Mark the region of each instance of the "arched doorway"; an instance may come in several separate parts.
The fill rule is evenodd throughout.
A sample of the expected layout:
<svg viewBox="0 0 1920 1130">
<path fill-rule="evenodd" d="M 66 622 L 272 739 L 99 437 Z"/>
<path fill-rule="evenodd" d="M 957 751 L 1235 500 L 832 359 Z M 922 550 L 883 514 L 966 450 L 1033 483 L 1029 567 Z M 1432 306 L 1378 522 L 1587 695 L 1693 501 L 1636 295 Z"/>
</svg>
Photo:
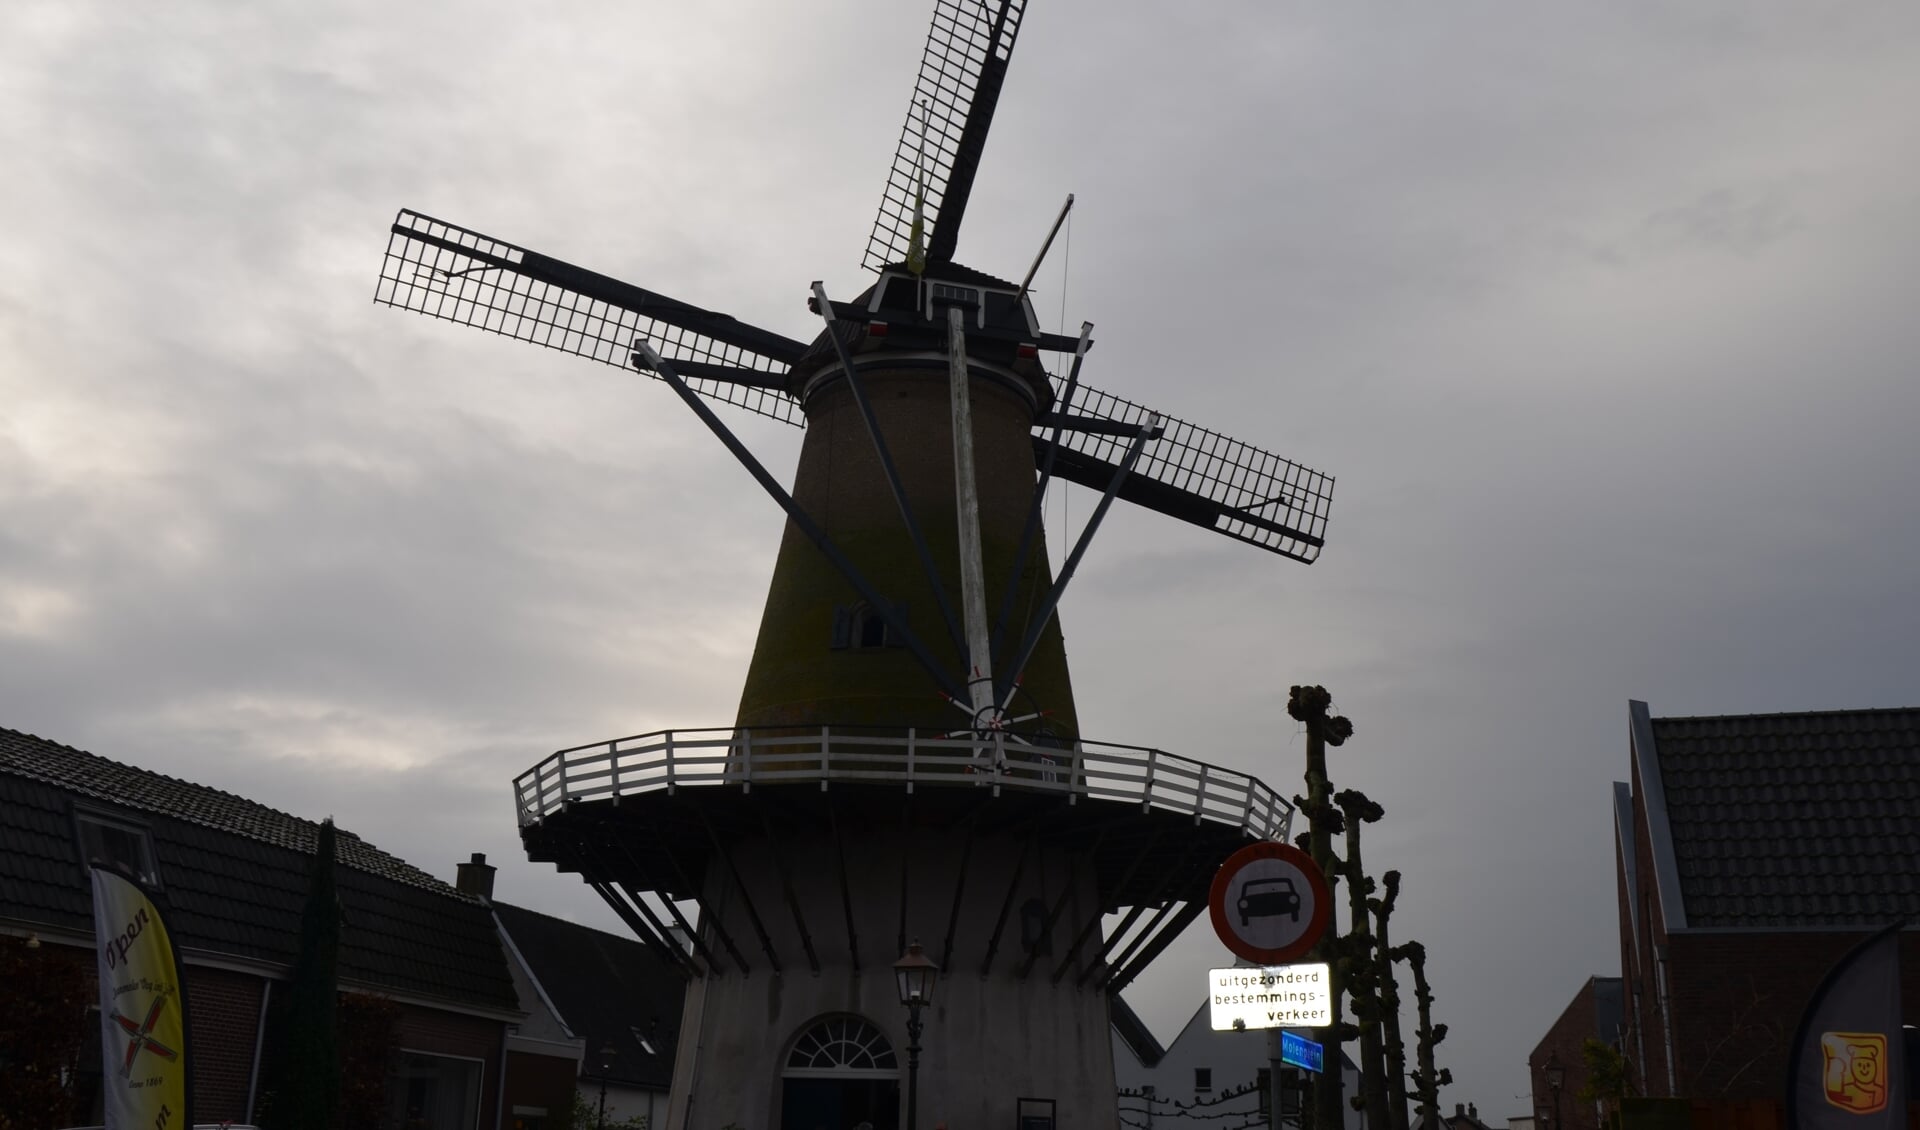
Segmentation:
<svg viewBox="0 0 1920 1130">
<path fill-rule="evenodd" d="M 850 1015 L 834 1015 L 817 1020 L 798 1036 L 782 1071 L 781 1130 L 850 1130 L 864 1122 L 874 1130 L 898 1130 L 900 1102 L 899 1064 L 891 1045 L 880 1031 L 864 1019 Z"/>
</svg>

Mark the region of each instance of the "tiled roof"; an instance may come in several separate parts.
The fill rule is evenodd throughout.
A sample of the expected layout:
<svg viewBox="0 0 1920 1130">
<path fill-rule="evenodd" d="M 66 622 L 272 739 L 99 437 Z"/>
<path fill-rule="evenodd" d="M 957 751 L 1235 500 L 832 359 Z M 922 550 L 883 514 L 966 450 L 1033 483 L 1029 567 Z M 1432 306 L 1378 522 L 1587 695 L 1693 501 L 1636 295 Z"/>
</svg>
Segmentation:
<svg viewBox="0 0 1920 1130">
<path fill-rule="evenodd" d="M 319 823 L 301 819 L 224 791 L 130 766 L 29 734 L 0 728 L 0 772 L 11 772 L 53 785 L 60 789 L 129 808 L 170 817 L 310 855 L 316 846 Z M 345 829 L 337 829 L 336 860 L 342 865 L 437 893 L 458 895 L 450 885 L 376 848 Z"/>
<path fill-rule="evenodd" d="M 641 942 L 496 901 L 492 906 L 509 938 L 568 1029 L 586 1042 L 582 1075 L 596 1078 L 602 1071 L 602 1048 L 614 1048 L 606 1074 L 613 1081 L 665 1090 L 670 1084 L 685 981 Z M 649 1054 L 639 1041 L 646 1036 L 655 1050 Z"/>
<path fill-rule="evenodd" d="M 1714 717 L 1654 718 L 1652 726 L 1688 927 L 1796 928 L 1880 925 L 1899 917 L 1920 917 L 1920 708 Z"/>
<path fill-rule="evenodd" d="M 147 826 L 169 921 L 183 948 L 290 966 L 294 957 L 318 825 L 221 791 L 140 769 L 16 731 L 0 729 L 0 919 L 91 933 L 91 894 L 75 838 L 74 801 L 120 813 Z M 345 983 L 498 1010 L 518 1011 L 518 1001 L 485 904 L 341 830 L 337 839 L 337 882 L 344 913 L 339 972 Z"/>
</svg>

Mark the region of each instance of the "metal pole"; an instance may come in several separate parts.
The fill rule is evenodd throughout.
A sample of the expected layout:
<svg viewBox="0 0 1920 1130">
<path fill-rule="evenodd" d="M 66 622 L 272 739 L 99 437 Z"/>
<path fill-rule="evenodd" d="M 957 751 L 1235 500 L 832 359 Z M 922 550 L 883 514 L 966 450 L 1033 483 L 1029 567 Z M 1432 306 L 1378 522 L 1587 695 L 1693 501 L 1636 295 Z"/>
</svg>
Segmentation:
<svg viewBox="0 0 1920 1130">
<path fill-rule="evenodd" d="M 994 697 L 979 516 L 978 484 L 975 470 L 970 400 L 970 380 L 967 366 L 964 311 L 956 306 L 948 309 L 949 335 L 949 364 L 962 604 L 970 671 L 966 675 L 975 728 L 993 719 Z"/>
<path fill-rule="evenodd" d="M 1267 1031 L 1267 1051 L 1269 1063 L 1269 1125 L 1272 1130 L 1281 1130 L 1282 1088 L 1281 1029 L 1270 1027 Z"/>
<path fill-rule="evenodd" d="M 1020 285 L 1016 298 L 1017 300 L 1026 294 L 1031 282 L 1074 203 L 1074 195 L 1069 193 L 1061 210 L 1049 231 L 1038 254 Z"/>
<path fill-rule="evenodd" d="M 924 1026 L 920 1017 L 921 1005 L 917 1000 L 909 1004 L 909 1017 L 907 1025 L 909 1038 L 908 1051 L 908 1065 L 909 1069 L 906 1120 L 906 1130 L 917 1130 L 917 1075 L 921 1046 L 919 1041 Z"/>
</svg>

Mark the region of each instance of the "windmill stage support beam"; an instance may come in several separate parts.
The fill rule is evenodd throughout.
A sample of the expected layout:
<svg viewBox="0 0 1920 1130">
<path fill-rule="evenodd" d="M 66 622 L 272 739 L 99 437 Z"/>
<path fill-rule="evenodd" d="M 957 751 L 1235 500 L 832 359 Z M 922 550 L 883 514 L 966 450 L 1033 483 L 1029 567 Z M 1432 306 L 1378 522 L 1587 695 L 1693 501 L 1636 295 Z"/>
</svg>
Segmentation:
<svg viewBox="0 0 1920 1130">
<path fill-rule="evenodd" d="M 980 974 L 983 978 L 990 972 L 1001 938 L 1029 858 L 1033 852 L 1037 837 L 1030 836 L 1023 846 L 1021 854 L 1017 861 L 987 946 L 986 953 L 980 969 Z"/>
<path fill-rule="evenodd" d="M 684 931 L 701 959 L 714 973 L 724 973 L 724 965 L 686 919 L 670 896 L 661 894 L 662 904 L 678 927 Z M 620 851 L 636 874 L 645 878 L 646 884 L 658 890 L 661 886 L 652 876 L 649 870 L 641 866 L 624 835 L 619 841 Z M 627 884 L 629 897 L 638 897 L 632 893 L 632 884 Z"/>
<path fill-rule="evenodd" d="M 834 844 L 836 865 L 841 893 L 852 971 L 857 975 L 861 968 L 857 935 L 843 839 L 840 830 L 833 801 L 829 799 L 826 804 L 830 831 Z"/>
<path fill-rule="evenodd" d="M 787 854 L 782 848 L 774 833 L 771 820 L 762 812 L 761 822 L 780 880 L 784 897 L 790 911 L 811 971 L 815 975 L 821 974 L 821 966 L 799 901 L 793 888 L 791 868 Z"/>
<path fill-rule="evenodd" d="M 826 336 L 833 345 L 840 362 L 851 394 L 869 434 L 888 485 L 935 598 L 936 603 L 956 650 L 965 655 L 966 645 L 954 616 L 946 590 L 908 499 L 871 403 L 865 392 L 845 343 L 835 328 L 832 307 L 821 282 L 812 282 L 812 291 L 826 327 Z"/>
<path fill-rule="evenodd" d="M 693 976 L 684 959 L 684 954 L 677 954 L 676 948 L 656 934 L 617 890 L 610 883 L 591 879 L 588 884 L 627 925 L 647 948 L 684 978 Z"/>
<path fill-rule="evenodd" d="M 1117 991 L 1110 987 L 1112 982 L 1143 944 L 1149 939 L 1165 920 L 1184 904 L 1178 899 L 1168 899 L 1156 912 L 1154 916 L 1134 939 L 1127 944 L 1111 965 L 1100 984 L 1110 992 Z"/>
<path fill-rule="evenodd" d="M 1110 983 L 1109 992 L 1119 992 L 1134 979 L 1192 922 L 1208 908 L 1205 900 L 1196 900 L 1189 904 L 1166 925 L 1128 966 Z"/>
<path fill-rule="evenodd" d="M 1056 425 L 1050 444 L 1042 457 L 1037 480 L 1021 536 L 1002 596 L 992 635 L 1001 645 L 1005 644 L 1009 617 L 1015 601 L 1020 577 L 1024 571 L 1035 538 L 1040 530 L 1043 507 L 1054 464 L 1059 450 L 1060 430 Z M 1083 361 L 1091 342 L 1092 322 L 1083 322 L 1067 381 L 1055 408 L 1055 412 L 1065 412 L 1076 391 Z"/>
<path fill-rule="evenodd" d="M 1039 932 L 1040 939 L 1050 937 L 1054 927 L 1074 891 L 1069 866 L 1069 878 L 1048 914 Z M 1039 956 L 1037 941 L 1035 946 L 1019 969 L 1017 976 L 1023 980 L 1028 977 Z M 1091 860 L 1103 841 L 1105 836 L 1104 830 L 1096 835 L 1086 858 Z"/>
<path fill-rule="evenodd" d="M 1077 985 L 1083 984 L 1099 970 L 1108 953 L 1117 945 L 1148 907 L 1159 906 L 1163 916 L 1173 904 L 1169 894 L 1200 852 L 1189 849 L 1173 866 L 1168 868 L 1150 895 L 1136 903 L 1123 920 L 1104 941 L 1100 949 L 1076 981 Z M 1123 964 L 1137 946 L 1137 938 L 1116 961 L 1116 965 Z M 1157 917 L 1140 936 L 1146 936 L 1158 922 Z"/>
<path fill-rule="evenodd" d="M 1081 947 L 1105 917 L 1104 907 L 1097 906 L 1081 930 L 1077 933 L 1062 960 L 1052 975 L 1051 982 L 1057 984 L 1071 967 Z M 1115 888 L 1124 889 L 1144 862 L 1153 852 L 1166 831 L 1162 828 L 1157 830 L 1150 836 Z"/>
<path fill-rule="evenodd" d="M 938 663 L 894 607 L 866 578 L 745 446 L 650 344 L 643 340 L 636 343 L 649 368 L 663 378 L 788 515 L 795 524 L 813 542 L 905 644 L 924 669 L 948 692 L 958 699 L 966 693 Z"/>
<path fill-rule="evenodd" d="M 1010 677 L 1017 677 L 1037 646 L 1043 627 L 1050 621 L 1065 590 L 1120 488 L 1143 452 L 1145 444 L 1158 435 L 1160 416 L 1150 417 L 1149 423 L 1139 429 L 1122 463 L 1116 471 L 1048 594 L 1037 611 L 1013 663 L 1007 670 L 1011 674 L 998 689 L 997 700 L 1004 704 L 1010 701 L 1013 685 Z"/>
<path fill-rule="evenodd" d="M 735 889 L 739 894 L 744 908 L 757 934 L 772 971 L 776 974 L 782 973 L 782 968 L 765 925 L 758 913 L 750 893 L 733 860 L 731 854 L 721 843 L 711 823 L 702 811 L 701 820 L 715 854 L 724 864 Z"/>
<path fill-rule="evenodd" d="M 681 889 L 686 890 L 700 911 L 703 922 L 711 926 L 719 940 L 743 975 L 751 974 L 751 967 L 718 915 L 706 903 L 698 887 L 693 884 L 670 847 L 668 837 L 656 826 L 654 830 L 657 847 Z M 690 933 L 696 939 L 700 938 L 699 929 L 689 924 Z M 712 964 L 717 968 L 722 967 L 716 957 Z"/>
<path fill-rule="evenodd" d="M 902 806 L 901 837 L 900 856 L 901 860 L 898 929 L 897 947 L 903 955 L 907 949 L 907 920 L 909 896 L 910 856 L 908 848 L 911 838 L 911 794 L 907 794 Z"/>
<path fill-rule="evenodd" d="M 951 968 L 953 950 L 975 835 L 975 820 L 969 819 L 966 825 L 966 834 L 963 842 L 956 882 L 940 963 L 942 968 Z"/>
<path fill-rule="evenodd" d="M 660 917 L 644 900 L 643 893 L 632 884 L 620 884 L 620 889 L 658 935 L 664 944 L 687 969 L 694 979 L 705 978 L 706 969 L 682 948 L 674 943 L 672 933 Z"/>
</svg>

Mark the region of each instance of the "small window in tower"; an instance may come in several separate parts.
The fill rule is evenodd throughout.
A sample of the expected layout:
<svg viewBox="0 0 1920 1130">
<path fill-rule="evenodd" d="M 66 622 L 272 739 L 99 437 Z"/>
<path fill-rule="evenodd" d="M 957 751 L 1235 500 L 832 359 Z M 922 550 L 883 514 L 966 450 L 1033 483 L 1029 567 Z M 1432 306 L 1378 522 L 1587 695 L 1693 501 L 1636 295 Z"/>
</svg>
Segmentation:
<svg viewBox="0 0 1920 1130">
<path fill-rule="evenodd" d="M 835 606 L 831 648 L 836 649 L 872 649 L 904 646 L 884 616 L 872 608 L 867 602 L 862 601 L 851 606 Z M 905 605 L 895 603 L 893 610 L 895 617 L 905 622 Z"/>
<path fill-rule="evenodd" d="M 1208 1092 L 1212 1091 L 1211 1068 L 1197 1067 L 1194 1070 L 1194 1089 L 1198 1092 Z"/>
</svg>

